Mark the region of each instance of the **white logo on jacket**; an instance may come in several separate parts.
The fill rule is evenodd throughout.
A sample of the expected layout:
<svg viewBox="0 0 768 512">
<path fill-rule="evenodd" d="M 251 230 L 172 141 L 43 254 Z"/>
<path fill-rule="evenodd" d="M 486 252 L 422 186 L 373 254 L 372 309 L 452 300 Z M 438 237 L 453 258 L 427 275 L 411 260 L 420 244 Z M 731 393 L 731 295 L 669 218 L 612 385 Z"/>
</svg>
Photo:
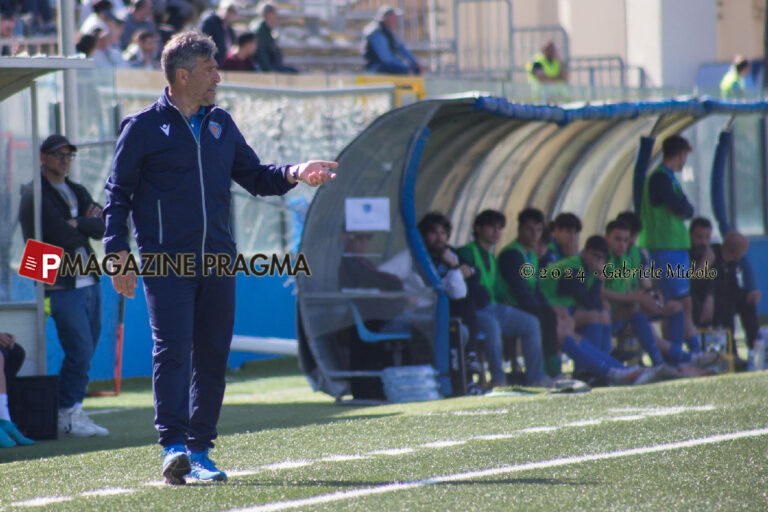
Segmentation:
<svg viewBox="0 0 768 512">
<path fill-rule="evenodd" d="M 167 136 L 169 136 L 170 129 L 170 125 L 171 124 L 167 123 L 160 126 L 161 131 Z"/>
</svg>

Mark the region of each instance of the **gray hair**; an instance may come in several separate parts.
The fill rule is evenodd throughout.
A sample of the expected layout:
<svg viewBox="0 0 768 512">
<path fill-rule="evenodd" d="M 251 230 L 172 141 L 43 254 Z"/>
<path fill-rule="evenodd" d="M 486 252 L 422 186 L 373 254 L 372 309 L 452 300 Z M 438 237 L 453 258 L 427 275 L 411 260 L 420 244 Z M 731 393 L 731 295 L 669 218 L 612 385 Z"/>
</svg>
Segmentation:
<svg viewBox="0 0 768 512">
<path fill-rule="evenodd" d="M 162 51 L 161 62 L 164 71 L 169 84 L 175 80 L 176 71 L 179 69 L 185 69 L 191 72 L 197 63 L 197 58 L 201 57 L 204 59 L 213 58 L 217 51 L 217 47 L 210 37 L 195 31 L 189 31 L 176 34 L 167 42 Z"/>
</svg>

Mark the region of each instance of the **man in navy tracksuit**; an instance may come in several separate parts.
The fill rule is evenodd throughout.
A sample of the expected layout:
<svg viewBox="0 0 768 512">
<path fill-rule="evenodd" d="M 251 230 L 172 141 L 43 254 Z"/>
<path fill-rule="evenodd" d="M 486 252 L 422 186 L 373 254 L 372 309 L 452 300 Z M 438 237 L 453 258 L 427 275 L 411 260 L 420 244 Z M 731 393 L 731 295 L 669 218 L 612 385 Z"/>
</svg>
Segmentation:
<svg viewBox="0 0 768 512">
<path fill-rule="evenodd" d="M 234 258 L 236 249 L 230 230 L 231 180 L 255 195 L 283 195 L 300 180 L 314 187 L 336 176 L 326 169 L 336 167 L 336 162 L 312 161 L 292 166 L 262 165 L 227 112 L 214 105 L 215 89 L 220 79 L 214 58 L 216 47 L 211 39 L 193 31 L 172 37 L 163 50 L 162 63 L 169 85 L 158 101 L 144 111 L 124 119 L 118 139 L 111 173 L 106 183 L 107 204 L 104 210 L 106 253 L 118 253 L 120 265 L 126 262 L 129 251 L 127 226 L 128 214 L 132 213 L 135 235 L 140 253 L 193 254 L 196 262 L 195 276 L 170 275 L 144 278 L 144 287 L 153 335 L 153 383 L 156 413 L 155 422 L 164 451 L 163 474 L 169 484 L 183 484 L 187 475 L 206 481 L 225 481 L 227 476 L 207 457 L 214 440 L 225 387 L 225 372 L 233 330 L 235 287 L 234 278 L 201 272 L 202 254 L 227 254 Z M 116 291 L 132 298 L 137 284 L 135 273 L 118 274 L 112 278 Z"/>
</svg>

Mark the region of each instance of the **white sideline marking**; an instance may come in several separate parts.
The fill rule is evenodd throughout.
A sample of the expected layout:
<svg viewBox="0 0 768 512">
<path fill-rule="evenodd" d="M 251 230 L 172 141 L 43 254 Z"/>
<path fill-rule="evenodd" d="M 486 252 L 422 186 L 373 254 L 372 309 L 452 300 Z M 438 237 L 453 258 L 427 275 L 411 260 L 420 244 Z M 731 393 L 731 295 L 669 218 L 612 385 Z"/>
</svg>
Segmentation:
<svg viewBox="0 0 768 512">
<path fill-rule="evenodd" d="M 768 434 L 768 428 L 723 434 L 702 438 L 605 453 L 596 453 L 500 467 L 441 476 L 408 482 L 388 484 L 326 494 L 307 498 L 269 503 L 246 508 L 232 509 L 227 512 L 271 512 L 292 509 L 405 490 L 443 483 L 480 478 L 546 468 L 557 467 L 609 459 L 674 450 L 750 437 L 756 437 Z"/>
<path fill-rule="evenodd" d="M 135 490 L 133 489 L 119 488 L 105 488 L 81 493 L 82 496 L 110 496 L 133 493 Z"/>
<path fill-rule="evenodd" d="M 496 440 L 507 439 L 517 437 L 518 433 L 503 433 L 501 434 L 490 434 L 474 436 L 472 439 L 487 440 Z"/>
<path fill-rule="evenodd" d="M 634 421 L 643 419 L 647 416 L 644 414 L 638 414 L 634 415 L 630 415 L 618 416 L 610 418 L 608 418 L 604 421 Z"/>
<path fill-rule="evenodd" d="M 261 466 L 262 469 L 271 470 L 292 469 L 307 466 L 312 464 L 312 461 L 308 460 L 298 460 L 294 461 L 287 461 Z"/>
<path fill-rule="evenodd" d="M 599 419 L 593 419 L 591 420 L 584 420 L 573 422 L 566 424 L 566 426 L 578 427 L 581 426 L 592 426 L 601 424 L 603 420 Z"/>
<path fill-rule="evenodd" d="M 368 456 L 362 455 L 333 455 L 318 459 L 322 462 L 341 462 L 366 459 L 368 458 Z"/>
<path fill-rule="evenodd" d="M 392 456 L 406 454 L 414 452 L 414 448 L 399 448 L 395 449 L 391 449 L 379 450 L 368 452 L 372 455 L 386 455 L 384 456 L 390 455 Z"/>
<path fill-rule="evenodd" d="M 84 411 L 90 416 L 91 415 L 107 414 L 116 412 L 120 412 L 134 410 L 139 408 L 137 407 L 125 407 L 123 408 L 111 408 L 92 410 L 88 410 Z"/>
<path fill-rule="evenodd" d="M 24 507 L 38 507 L 60 502 L 64 502 L 72 500 L 72 496 L 50 496 L 48 497 L 40 497 L 29 500 L 24 501 L 14 502 L 10 504 L 11 506 Z"/>
<path fill-rule="evenodd" d="M 557 430 L 560 427 L 552 426 L 541 426 L 537 427 L 533 427 L 525 428 L 518 431 L 524 433 L 532 433 L 549 432 Z"/>
<path fill-rule="evenodd" d="M 447 440 L 445 441 L 439 441 L 427 443 L 420 445 L 420 447 L 427 448 L 439 448 L 456 446 L 465 444 L 468 441 L 464 440 Z"/>
</svg>

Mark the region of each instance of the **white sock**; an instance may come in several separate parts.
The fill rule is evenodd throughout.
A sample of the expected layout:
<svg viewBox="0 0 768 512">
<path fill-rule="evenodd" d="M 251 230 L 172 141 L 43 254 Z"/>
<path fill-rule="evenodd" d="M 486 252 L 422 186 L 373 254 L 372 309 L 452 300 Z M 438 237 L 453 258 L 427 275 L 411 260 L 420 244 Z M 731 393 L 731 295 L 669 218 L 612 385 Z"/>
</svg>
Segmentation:
<svg viewBox="0 0 768 512">
<path fill-rule="evenodd" d="M 10 416 L 8 408 L 8 398 L 7 394 L 3 393 L 0 396 L 0 420 L 6 420 L 10 421 Z"/>
</svg>

